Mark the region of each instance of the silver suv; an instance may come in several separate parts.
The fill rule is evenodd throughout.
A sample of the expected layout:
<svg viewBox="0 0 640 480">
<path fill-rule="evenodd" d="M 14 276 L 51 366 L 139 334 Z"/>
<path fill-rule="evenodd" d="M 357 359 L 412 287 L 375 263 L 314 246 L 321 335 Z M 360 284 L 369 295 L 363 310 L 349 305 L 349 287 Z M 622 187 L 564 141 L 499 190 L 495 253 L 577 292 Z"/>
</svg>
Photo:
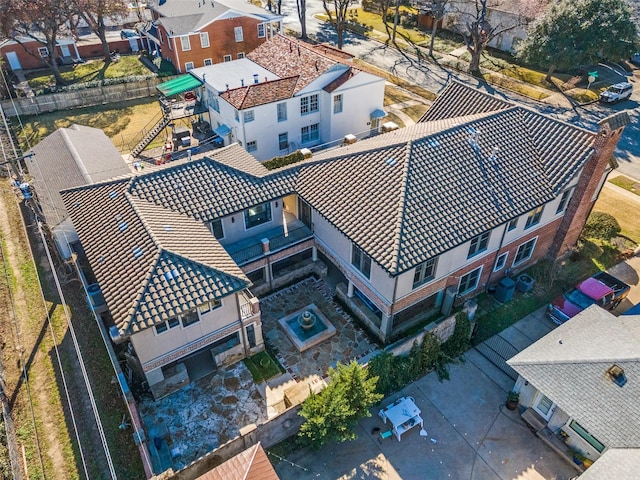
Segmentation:
<svg viewBox="0 0 640 480">
<path fill-rule="evenodd" d="M 599 99 L 601 102 L 608 103 L 616 103 L 622 100 L 629 98 L 633 90 L 631 83 L 625 82 L 620 82 L 622 83 L 615 84 L 611 86 L 600 94 Z"/>
</svg>

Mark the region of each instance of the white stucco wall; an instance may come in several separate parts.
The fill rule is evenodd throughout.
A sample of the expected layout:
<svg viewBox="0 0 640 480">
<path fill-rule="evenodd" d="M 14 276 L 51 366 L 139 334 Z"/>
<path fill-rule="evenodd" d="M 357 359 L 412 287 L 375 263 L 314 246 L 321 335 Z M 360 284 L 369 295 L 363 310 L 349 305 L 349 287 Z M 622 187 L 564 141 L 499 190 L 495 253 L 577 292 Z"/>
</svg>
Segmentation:
<svg viewBox="0 0 640 480">
<path fill-rule="evenodd" d="M 281 199 L 269 202 L 271 205 L 271 221 L 262 224 L 252 228 L 247 229 L 245 225 L 244 211 L 233 214 L 222 218 L 222 225 L 224 234 L 224 238 L 219 240 L 222 245 L 228 245 L 244 238 L 252 236 L 258 236 L 267 230 L 283 225 L 283 203 Z"/>
<path fill-rule="evenodd" d="M 201 316 L 201 321 L 187 327 L 182 327 L 182 324 L 157 335 L 155 327 L 146 329 L 131 336 L 130 338 L 140 362 L 144 364 L 156 358 L 188 344 L 231 323 L 238 321 L 240 317 L 235 294 L 222 298 L 222 306 Z"/>
</svg>

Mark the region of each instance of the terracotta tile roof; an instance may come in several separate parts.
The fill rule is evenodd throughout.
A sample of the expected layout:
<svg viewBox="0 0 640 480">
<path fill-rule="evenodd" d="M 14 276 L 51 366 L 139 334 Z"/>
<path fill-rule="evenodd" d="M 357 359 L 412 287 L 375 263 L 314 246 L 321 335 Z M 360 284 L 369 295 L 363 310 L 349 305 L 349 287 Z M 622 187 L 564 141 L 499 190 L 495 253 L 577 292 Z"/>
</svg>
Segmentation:
<svg viewBox="0 0 640 480">
<path fill-rule="evenodd" d="M 320 44 L 311 46 L 312 49 L 325 56 L 334 58 L 340 61 L 344 61 L 345 60 L 349 61 L 353 59 L 354 55 L 339 49 L 331 44 L 325 43 Z"/>
<path fill-rule="evenodd" d="M 247 58 L 278 75 L 279 77 L 284 78 L 300 76 L 295 88 L 296 93 L 302 89 L 339 62 L 320 53 L 304 42 L 277 34 L 271 39 L 247 54 Z"/>
<path fill-rule="evenodd" d="M 63 197 L 116 325 L 123 335 L 130 334 L 175 316 L 185 309 L 192 309 L 210 299 L 220 298 L 247 287 L 250 282 L 220 244 L 213 237 L 203 223 L 140 199 L 130 193 L 131 180 L 123 180 L 65 191 Z"/>
<path fill-rule="evenodd" d="M 347 70 L 337 78 L 328 84 L 323 88 L 326 92 L 331 93 L 345 83 L 354 76 L 356 72 L 350 68 Z"/>
<path fill-rule="evenodd" d="M 279 478 L 268 458 L 260 443 L 258 443 L 228 460 L 222 464 L 201 476 L 196 480 L 278 480 Z"/>
<path fill-rule="evenodd" d="M 220 97 L 226 100 L 237 109 L 246 109 L 265 104 L 281 101 L 292 97 L 296 90 L 296 85 L 300 77 L 296 76 L 278 80 L 263 82 L 229 90 L 220 94 Z"/>
<path fill-rule="evenodd" d="M 471 88 L 459 82 L 453 81 L 446 86 L 438 97 L 419 121 L 424 122 L 448 118 L 459 117 L 473 114 L 493 112 L 508 109 L 515 105 L 474 88 Z"/>
</svg>

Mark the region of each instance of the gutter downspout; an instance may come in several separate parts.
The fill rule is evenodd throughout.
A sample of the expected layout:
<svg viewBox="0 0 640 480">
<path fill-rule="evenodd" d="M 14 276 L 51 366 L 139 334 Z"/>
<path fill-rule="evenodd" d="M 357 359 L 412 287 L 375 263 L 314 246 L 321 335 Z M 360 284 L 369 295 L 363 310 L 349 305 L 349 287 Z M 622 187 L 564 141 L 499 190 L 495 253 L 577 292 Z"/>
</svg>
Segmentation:
<svg viewBox="0 0 640 480">
<path fill-rule="evenodd" d="M 486 283 L 485 291 L 487 291 L 491 278 L 494 272 L 494 269 L 504 243 L 504 239 L 507 231 L 509 222 L 505 222 L 499 246 L 494 257 L 494 260 L 491 267 L 489 275 L 487 278 Z"/>
</svg>

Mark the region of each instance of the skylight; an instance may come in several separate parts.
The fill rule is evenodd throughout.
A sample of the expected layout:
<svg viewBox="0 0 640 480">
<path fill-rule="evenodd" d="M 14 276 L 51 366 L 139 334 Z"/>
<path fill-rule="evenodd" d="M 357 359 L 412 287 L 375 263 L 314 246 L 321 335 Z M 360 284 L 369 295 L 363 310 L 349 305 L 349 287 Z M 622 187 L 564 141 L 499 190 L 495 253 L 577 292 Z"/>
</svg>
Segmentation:
<svg viewBox="0 0 640 480">
<path fill-rule="evenodd" d="M 142 248 L 138 246 L 137 246 L 133 248 L 133 254 L 134 258 L 140 258 L 143 254 Z"/>
<path fill-rule="evenodd" d="M 171 225 L 165 225 L 163 226 L 165 231 L 168 232 L 174 231 L 173 230 L 173 229 Z"/>
<path fill-rule="evenodd" d="M 118 196 L 118 192 L 116 191 L 110 191 L 109 194 L 109 198 L 114 199 Z"/>
<path fill-rule="evenodd" d="M 394 166 L 397 163 L 395 159 L 396 158 L 390 157 L 388 158 L 387 158 L 385 162 L 390 166 Z"/>
<path fill-rule="evenodd" d="M 127 228 L 128 226 L 126 222 L 124 221 L 120 223 L 118 227 L 121 232 L 124 232 Z"/>
</svg>

